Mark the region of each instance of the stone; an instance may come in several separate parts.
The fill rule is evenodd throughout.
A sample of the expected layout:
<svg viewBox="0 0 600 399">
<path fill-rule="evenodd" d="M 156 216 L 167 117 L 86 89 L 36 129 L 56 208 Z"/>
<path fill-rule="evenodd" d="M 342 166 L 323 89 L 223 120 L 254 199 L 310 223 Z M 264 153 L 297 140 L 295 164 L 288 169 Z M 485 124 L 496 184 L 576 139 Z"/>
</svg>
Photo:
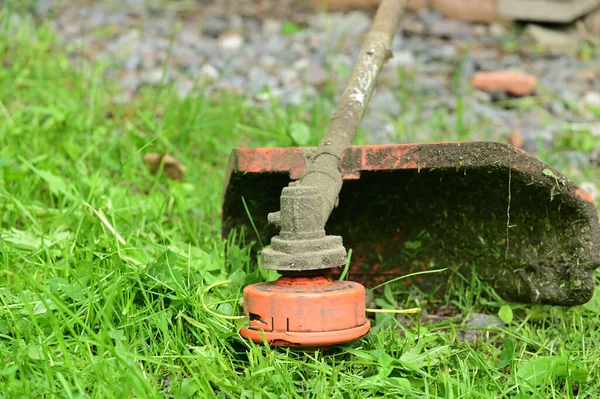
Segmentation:
<svg viewBox="0 0 600 399">
<path fill-rule="evenodd" d="M 568 111 L 562 101 L 558 100 L 554 100 L 556 101 L 552 101 L 549 105 L 550 110 L 554 115 L 559 117 L 563 115 Z"/>
<path fill-rule="evenodd" d="M 220 76 L 220 74 L 217 68 L 216 68 L 210 64 L 203 64 L 199 71 L 199 77 L 205 79 L 212 81 L 218 79 Z"/>
<path fill-rule="evenodd" d="M 567 167 L 576 173 L 580 173 L 581 170 L 587 167 L 590 163 L 590 155 L 576 150 L 568 150 L 566 151 L 560 151 L 557 155 L 556 153 L 557 160 L 563 164 L 567 164 Z"/>
<path fill-rule="evenodd" d="M 360 9 L 365 10 L 369 10 L 376 9 L 380 2 L 380 0 L 309 0 L 309 2 L 313 8 L 317 11 L 323 11 L 325 8 L 329 11 L 344 11 Z"/>
<path fill-rule="evenodd" d="M 508 19 L 498 12 L 496 6 L 496 0 L 430 0 L 430 6 L 434 9 L 441 12 L 448 17 L 455 19 L 470 21 L 504 21 Z"/>
<path fill-rule="evenodd" d="M 459 338 L 463 341 L 475 341 L 491 330 L 492 331 L 498 332 L 502 329 L 506 328 L 506 325 L 502 322 L 498 316 L 494 315 L 481 314 L 477 313 L 472 313 L 465 325 L 466 330 L 458 332 Z"/>
<path fill-rule="evenodd" d="M 43 17 L 46 17 L 51 8 L 51 0 L 37 0 L 35 4 L 35 11 L 36 15 Z"/>
<path fill-rule="evenodd" d="M 264 55 L 260 58 L 260 62 L 261 64 L 269 67 L 272 68 L 276 66 L 278 62 L 276 57 L 266 54 L 268 55 Z"/>
<path fill-rule="evenodd" d="M 289 103 L 296 106 L 303 105 L 307 106 L 314 103 L 314 99 L 318 96 L 318 92 L 311 86 L 307 86 L 300 90 L 295 90 L 290 93 L 289 98 Z"/>
<path fill-rule="evenodd" d="M 589 91 L 584 94 L 583 99 L 583 103 L 588 106 L 599 108 L 600 108 L 600 92 L 593 91 Z"/>
<path fill-rule="evenodd" d="M 502 37 L 507 34 L 505 33 L 507 32 L 506 27 L 502 24 L 496 22 L 489 24 L 488 30 L 491 36 L 496 37 Z"/>
<path fill-rule="evenodd" d="M 570 22 L 592 10 L 600 5 L 600 0 L 564 0 L 560 1 L 554 0 L 495 0 L 497 3 L 497 11 L 506 18 L 559 23 L 566 23 Z"/>
<path fill-rule="evenodd" d="M 528 128 L 524 127 L 520 129 L 520 130 L 523 135 L 524 139 L 524 149 L 528 151 L 535 151 L 539 150 L 538 145 L 542 144 L 541 145 L 545 148 L 551 148 L 555 140 L 555 134 L 550 130 L 541 130 L 537 127 L 530 127 Z"/>
<path fill-rule="evenodd" d="M 492 98 L 490 94 L 484 91 L 478 90 L 474 90 L 473 95 L 476 100 L 481 102 L 488 103 L 492 101 Z"/>
<path fill-rule="evenodd" d="M 294 62 L 293 67 L 295 70 L 302 71 L 308 69 L 308 68 L 310 65 L 310 60 L 306 58 L 301 58 Z"/>
<path fill-rule="evenodd" d="M 372 96 L 370 101 L 369 108 L 374 114 L 378 114 L 382 113 L 390 116 L 397 116 L 400 111 L 400 105 L 397 100 L 393 93 L 388 90 L 376 90 Z"/>
<path fill-rule="evenodd" d="M 145 0 L 126 0 L 125 3 L 126 3 L 128 7 L 138 8 L 142 8 L 144 5 Z"/>
<path fill-rule="evenodd" d="M 242 36 L 236 32 L 231 31 L 227 31 L 220 35 L 218 40 L 219 42 L 219 46 L 223 49 L 228 51 L 232 51 L 240 49 L 244 43 L 244 40 Z"/>
<path fill-rule="evenodd" d="M 457 39 L 469 37 L 473 36 L 473 26 L 463 21 L 455 20 L 444 19 L 432 25 L 429 28 L 429 34 L 437 37 L 449 39 Z"/>
<path fill-rule="evenodd" d="M 126 104 L 132 100 L 132 94 L 128 92 L 124 92 L 116 95 L 112 97 L 112 102 L 115 104 Z"/>
<path fill-rule="evenodd" d="M 281 82 L 284 87 L 293 87 L 300 83 L 299 73 L 295 71 L 290 69 L 285 69 L 281 71 L 280 72 L 280 78 Z"/>
<path fill-rule="evenodd" d="M 416 86 L 420 87 L 420 90 L 424 93 L 429 95 L 440 96 L 446 92 L 446 88 L 449 83 L 447 78 L 441 76 L 435 75 L 431 75 L 429 76 L 416 76 L 415 79 Z"/>
<path fill-rule="evenodd" d="M 414 66 L 416 60 L 413 52 L 409 50 L 400 50 L 402 51 L 397 51 L 392 54 L 392 58 L 390 58 L 384 66 L 409 68 Z"/>
<path fill-rule="evenodd" d="M 188 168 L 175 158 L 168 154 L 148 153 L 143 156 L 143 160 L 146 166 L 152 174 L 157 174 L 162 170 L 168 177 L 174 180 L 180 181 Z"/>
<path fill-rule="evenodd" d="M 244 20 L 241 16 L 236 14 L 233 14 L 229 16 L 229 28 L 233 30 L 242 31 L 244 28 Z"/>
<path fill-rule="evenodd" d="M 308 84 L 316 88 L 321 88 L 325 83 L 327 79 L 327 72 L 320 64 L 312 63 L 308 68 L 306 72 L 306 80 Z"/>
<path fill-rule="evenodd" d="M 183 78 L 178 80 L 176 84 L 177 90 L 177 95 L 179 98 L 183 98 L 188 97 L 191 93 L 194 87 L 194 83 L 191 79 Z"/>
<path fill-rule="evenodd" d="M 248 73 L 248 88 L 251 93 L 255 93 L 261 91 L 265 88 L 272 89 L 278 86 L 278 79 L 275 77 L 269 74 L 262 69 L 257 67 L 251 67 Z"/>
<path fill-rule="evenodd" d="M 262 30 L 264 34 L 269 35 L 278 35 L 282 33 L 282 22 L 279 20 L 274 19 L 270 18 L 265 18 L 262 22 Z"/>
<path fill-rule="evenodd" d="M 248 80 L 247 79 L 237 75 L 233 75 L 226 80 L 223 79 L 218 81 L 215 86 L 217 88 L 227 90 L 231 90 L 239 92 L 243 92 L 247 91 Z"/>
<path fill-rule="evenodd" d="M 128 57 L 124 63 L 124 67 L 126 70 L 133 71 L 137 70 L 140 67 L 141 63 L 141 57 L 137 54 L 133 54 L 132 56 Z"/>
<path fill-rule="evenodd" d="M 499 56 L 499 52 L 495 49 L 475 49 L 470 53 L 470 57 L 476 62 L 479 63 L 483 63 L 489 61 L 495 62 L 495 61 Z"/>
<path fill-rule="evenodd" d="M 517 55 L 507 55 L 503 57 L 502 58 L 501 62 L 503 66 L 508 68 L 512 67 L 516 67 L 522 63 L 521 58 Z"/>
<path fill-rule="evenodd" d="M 525 96 L 530 95 L 535 91 L 537 83 L 537 79 L 535 76 L 516 71 L 506 70 L 497 70 L 499 71 L 483 72 L 479 72 L 474 75 L 471 81 L 472 86 L 477 89 L 490 92 L 497 91 L 501 91 L 518 96 Z"/>
<path fill-rule="evenodd" d="M 166 38 L 160 37 L 156 37 L 152 38 L 152 46 L 157 49 L 164 50 L 168 50 L 171 46 L 170 40 Z"/>
<path fill-rule="evenodd" d="M 523 148 L 524 144 L 524 140 L 523 136 L 520 131 L 516 130 L 509 136 L 508 142 L 513 146 L 520 149 Z"/>
<path fill-rule="evenodd" d="M 195 46 L 200 40 L 200 36 L 196 30 L 192 27 L 185 27 L 179 32 L 178 37 L 179 42 L 186 45 Z"/>
<path fill-rule="evenodd" d="M 442 21 L 442 15 L 438 12 L 433 10 L 427 8 L 419 10 L 417 14 L 420 22 L 428 28 Z"/>
<path fill-rule="evenodd" d="M 361 127 L 366 133 L 370 138 L 370 144 L 387 144 L 392 142 L 390 135 L 387 132 L 385 128 L 385 121 L 382 120 L 373 116 L 369 112 L 363 119 L 361 123 Z"/>
<path fill-rule="evenodd" d="M 600 148 L 595 148 L 591 153 L 589 157 L 589 163 L 590 163 L 595 166 L 600 166 Z"/>
<path fill-rule="evenodd" d="M 591 13 L 585 17 L 584 22 L 586 28 L 590 34 L 597 37 L 600 36 L 600 7 L 598 9 Z"/>
<path fill-rule="evenodd" d="M 119 77 L 119 81 L 121 88 L 125 90 L 125 92 L 130 93 L 135 93 L 139 86 L 139 79 L 137 73 L 133 72 L 123 72 Z"/>
<path fill-rule="evenodd" d="M 445 44 L 447 45 L 438 46 L 430 50 L 430 56 L 435 60 L 453 60 L 457 55 L 457 51 L 454 46 L 450 44 Z"/>
<path fill-rule="evenodd" d="M 141 79 L 143 82 L 152 85 L 157 85 L 162 82 L 163 73 L 163 69 L 161 68 L 155 68 L 142 72 Z"/>
<path fill-rule="evenodd" d="M 545 48 L 556 50 L 554 49 L 570 50 L 575 51 L 578 45 L 578 40 L 576 36 L 565 32 L 541 27 L 536 25 L 530 24 L 525 30 L 525 34 L 534 40 L 536 44 L 537 44 Z"/>
<path fill-rule="evenodd" d="M 408 0 L 407 3 L 406 9 L 411 12 L 416 12 L 420 10 L 429 6 L 429 0 Z"/>
<path fill-rule="evenodd" d="M 152 49 L 144 53 L 143 53 L 141 58 L 142 68 L 146 70 L 153 68 L 160 64 L 162 59 L 167 55 L 161 54 L 159 50 Z"/>
<path fill-rule="evenodd" d="M 210 16 L 206 18 L 201 22 L 202 33 L 209 37 L 216 38 L 229 29 L 229 24 L 224 20 L 218 17 Z"/>
</svg>

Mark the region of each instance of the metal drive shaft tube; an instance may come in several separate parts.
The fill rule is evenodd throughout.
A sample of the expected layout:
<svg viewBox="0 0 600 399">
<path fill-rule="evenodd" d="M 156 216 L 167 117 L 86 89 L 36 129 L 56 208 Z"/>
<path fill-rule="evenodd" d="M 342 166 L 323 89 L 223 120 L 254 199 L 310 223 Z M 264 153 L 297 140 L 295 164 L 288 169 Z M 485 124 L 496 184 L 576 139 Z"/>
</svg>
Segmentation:
<svg viewBox="0 0 600 399">
<path fill-rule="evenodd" d="M 391 57 L 391 42 L 398 28 L 400 18 L 405 6 L 406 0 L 382 0 L 370 30 L 365 39 L 348 84 L 341 97 L 332 117 L 327 133 L 317 149 L 300 180 L 283 189 L 281 196 L 280 211 L 269 215 L 269 221 L 281 228 L 280 234 L 272 238 L 271 246 L 262 250 L 262 267 L 287 272 L 309 271 L 327 269 L 343 265 L 346 260 L 346 251 L 339 236 L 327 236 L 323 228 L 337 203 L 342 184 L 342 177 L 339 166 L 342 153 L 353 141 L 374 89 L 377 78 L 382 67 L 386 60 Z"/>
<path fill-rule="evenodd" d="M 371 28 L 366 37 L 347 86 L 342 95 L 331 119 L 331 123 L 325 136 L 319 146 L 312 161 L 301 178 L 298 184 L 304 186 L 314 186 L 318 188 L 323 198 L 323 214 L 325 216 L 324 225 L 335 206 L 342 184 L 342 177 L 339 168 L 340 157 L 344 149 L 352 144 L 369 102 L 375 86 L 377 78 L 383 65 L 392 55 L 390 48 L 392 40 L 398 28 L 400 18 L 405 6 L 406 0 L 383 0 L 379 7 Z"/>
</svg>

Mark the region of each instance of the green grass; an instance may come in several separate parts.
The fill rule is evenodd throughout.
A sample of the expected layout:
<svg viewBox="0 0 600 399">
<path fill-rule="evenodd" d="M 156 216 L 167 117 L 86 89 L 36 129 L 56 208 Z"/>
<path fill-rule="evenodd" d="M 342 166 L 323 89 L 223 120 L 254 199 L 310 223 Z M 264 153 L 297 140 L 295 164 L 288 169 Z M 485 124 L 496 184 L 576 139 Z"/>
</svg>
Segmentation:
<svg viewBox="0 0 600 399">
<path fill-rule="evenodd" d="M 595 398 L 600 390 L 600 346 L 600 295 L 585 306 L 570 308 L 506 305 L 476 279 L 458 284 L 439 304 L 414 290 L 407 297 L 389 288 L 377 302 L 380 307 L 396 308 L 421 306 L 426 312 L 445 304 L 458 312 L 457 318 L 422 326 L 415 318 L 397 319 L 389 314 L 377 314 L 371 333 L 359 341 L 325 352 L 302 353 L 246 343 L 236 332 L 245 321 L 225 317 L 240 314 L 241 288 L 248 283 L 274 278 L 264 271 L 250 271 L 248 249 L 237 245 L 236 238 L 220 239 L 220 200 L 229 150 L 235 146 L 294 145 L 299 139 L 314 144 L 326 127 L 332 100 L 322 97 L 313 108 L 285 108 L 273 102 L 270 112 L 249 107 L 241 99 L 223 94 L 210 100 L 200 93 L 181 101 L 171 88 L 150 89 L 128 105 L 114 105 L 109 101 L 113 90 L 100 65 L 69 65 L 69 58 L 46 29 L 22 22 L 16 31 L 7 32 L 6 14 L 0 15 L 0 51 L 0 267 L 0 398 L 58 397 L 90 398 L 131 397 L 363 398 L 372 396 L 454 398 Z M 509 327 L 498 334 L 487 334 L 472 346 L 458 340 L 462 324 L 472 312 L 494 314 L 500 310 Z M 183 182 L 171 181 L 162 173 L 150 174 L 142 161 L 144 153 L 167 152 L 189 167 Z M 228 280 L 232 282 L 204 292 L 209 285 Z M 589 170 L 581 178 L 597 179 L 597 173 Z M 306 138 L 304 125 L 317 134 Z"/>
</svg>

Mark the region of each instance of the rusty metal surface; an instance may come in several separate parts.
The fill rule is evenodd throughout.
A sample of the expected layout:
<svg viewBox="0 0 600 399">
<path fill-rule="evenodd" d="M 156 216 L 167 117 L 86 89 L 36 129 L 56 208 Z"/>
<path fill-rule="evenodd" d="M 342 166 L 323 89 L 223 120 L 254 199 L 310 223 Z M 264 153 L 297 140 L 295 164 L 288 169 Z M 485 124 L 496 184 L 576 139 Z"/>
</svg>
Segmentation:
<svg viewBox="0 0 600 399">
<path fill-rule="evenodd" d="M 468 276 L 473 269 L 504 298 L 518 302 L 572 305 L 586 302 L 593 293 L 593 270 L 600 265 L 600 230 L 596 208 L 587 193 L 561 173 L 524 152 L 504 144 L 485 142 L 413 144 L 348 147 L 342 155 L 341 170 L 344 180 L 339 206 L 333 212 L 326 226 L 327 233 L 343 236 L 345 247 L 353 251 L 349 278 L 370 286 L 415 271 L 449 267 L 450 271 L 404 280 L 408 284 L 416 284 L 426 290 L 442 294 L 448 283 L 458 273 Z M 245 199 L 263 244 L 267 246 L 277 231 L 267 222 L 267 214 L 278 208 L 279 192 L 291 181 L 300 177 L 312 152 L 311 148 L 235 149 L 231 156 L 223 202 L 223 235 L 227 237 L 233 229 L 244 229 L 246 243 L 259 242 L 241 199 Z"/>
</svg>

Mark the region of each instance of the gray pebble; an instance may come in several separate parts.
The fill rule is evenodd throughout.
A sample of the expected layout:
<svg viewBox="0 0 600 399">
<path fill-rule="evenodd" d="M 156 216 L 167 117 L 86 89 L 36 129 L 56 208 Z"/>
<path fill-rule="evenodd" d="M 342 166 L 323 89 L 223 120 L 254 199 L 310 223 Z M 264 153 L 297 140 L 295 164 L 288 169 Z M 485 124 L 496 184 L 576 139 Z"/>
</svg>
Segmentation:
<svg viewBox="0 0 600 399">
<path fill-rule="evenodd" d="M 133 71 L 138 70 L 138 69 L 141 65 L 141 57 L 137 54 L 133 54 L 133 55 L 126 59 L 125 63 L 124 64 L 124 68 L 129 71 Z"/>
<path fill-rule="evenodd" d="M 439 60 L 446 61 L 453 60 L 457 56 L 457 52 L 454 46 L 450 44 L 446 44 L 432 48 L 429 52 L 430 60 Z"/>
<path fill-rule="evenodd" d="M 188 26 L 183 28 L 182 28 L 178 35 L 178 42 L 184 45 L 195 46 L 200 40 L 200 35 L 194 27 Z"/>
<path fill-rule="evenodd" d="M 228 22 L 219 17 L 211 16 L 207 16 L 201 23 L 202 33 L 206 36 L 213 38 L 217 38 L 218 37 L 229 28 Z"/>
<path fill-rule="evenodd" d="M 282 22 L 278 20 L 269 18 L 266 18 L 263 22 L 262 29 L 263 33 L 267 35 L 272 35 L 281 34 L 282 30 Z"/>
<path fill-rule="evenodd" d="M 145 83 L 152 85 L 157 85 L 162 82 L 163 73 L 163 69 L 161 68 L 155 68 L 145 71 L 143 71 L 141 75 L 141 80 Z"/>
<path fill-rule="evenodd" d="M 437 23 L 442 20 L 442 17 L 440 13 L 436 11 L 433 11 L 427 8 L 423 8 L 417 12 L 419 19 L 424 25 L 429 26 L 433 25 Z"/>
<path fill-rule="evenodd" d="M 125 2 L 129 7 L 138 8 L 143 8 L 145 1 L 146 0 L 125 0 Z"/>
<path fill-rule="evenodd" d="M 502 37 L 506 35 L 506 31 L 507 31 L 504 25 L 497 23 L 491 23 L 488 29 L 490 34 L 494 37 Z"/>
<path fill-rule="evenodd" d="M 502 58 L 502 63 L 504 67 L 508 67 L 508 68 L 512 67 L 516 67 L 522 64 L 521 58 L 517 55 L 507 55 Z"/>
<path fill-rule="evenodd" d="M 244 20 L 241 16 L 236 14 L 233 14 L 229 16 L 229 28 L 237 31 L 243 31 L 244 27 Z"/>
<path fill-rule="evenodd" d="M 272 75 L 266 72 L 261 68 L 255 67 L 251 67 L 248 73 L 248 88 L 252 94 L 261 91 L 266 87 L 271 89 L 275 88 L 278 84 L 277 79 Z"/>
<path fill-rule="evenodd" d="M 307 70 L 310 65 L 310 60 L 306 58 L 300 58 L 293 64 L 293 68 L 298 71 L 303 71 Z"/>
<path fill-rule="evenodd" d="M 432 24 L 429 28 L 429 33 L 433 36 L 444 38 L 453 39 L 460 39 L 473 36 L 473 25 L 463 21 L 455 20 L 449 20 L 445 19 Z"/>
<path fill-rule="evenodd" d="M 290 69 L 284 68 L 280 73 L 280 79 L 283 86 L 288 87 L 293 87 L 298 86 L 296 85 L 300 83 L 300 78 L 298 72 L 295 71 Z"/>
<path fill-rule="evenodd" d="M 388 60 L 387 65 L 391 67 L 398 68 L 396 67 L 410 68 L 414 66 L 416 61 L 415 57 L 412 51 L 408 50 L 402 50 L 394 52 L 392 58 Z"/>
<path fill-rule="evenodd" d="M 567 110 L 565 106 L 562 101 L 558 100 L 554 100 L 556 101 L 552 101 L 549 105 L 549 108 L 552 113 L 557 116 L 563 116 L 566 112 Z"/>
<path fill-rule="evenodd" d="M 212 15 L 207 11 L 200 20 L 192 14 L 183 16 L 167 10 L 158 3 L 151 9 L 144 0 L 126 0 L 127 8 L 106 7 L 107 0 L 99 0 L 90 5 L 66 8 L 49 22 L 64 46 L 78 45 L 83 37 L 81 28 L 116 29 L 114 36 L 85 35 L 85 47 L 95 51 L 94 59 L 107 61 L 111 64 L 107 74 L 119 80 L 125 93 L 123 99 L 137 92 L 140 84 L 160 84 L 163 68 L 168 61 L 169 81 L 175 82 L 179 96 L 192 95 L 192 79 L 208 83 L 208 90 L 231 90 L 247 94 L 264 108 L 266 96 L 256 96 L 265 85 L 284 104 L 304 104 L 317 94 L 317 88 L 332 80 L 340 93 L 344 88 L 359 51 L 363 33 L 368 30 L 372 22 L 372 14 L 360 11 L 309 15 L 301 31 L 289 36 L 281 35 L 283 20 L 258 17 L 241 17 L 234 7 L 230 14 Z M 393 57 L 384 66 L 367 115 L 368 141 L 391 141 L 396 133 L 390 133 L 387 118 L 401 112 L 409 119 L 412 112 L 425 119 L 441 106 L 452 115 L 456 94 L 453 82 L 459 53 L 453 45 L 458 40 L 478 40 L 461 70 L 461 88 L 468 88 L 470 79 L 477 70 L 493 70 L 516 67 L 535 74 L 542 86 L 560 99 L 546 105 L 550 112 L 543 118 L 500 107 L 492 101 L 504 98 L 502 93 L 465 92 L 469 112 L 466 118 L 475 122 L 485 119 L 496 132 L 519 128 L 528 143 L 534 143 L 537 138 L 552 144 L 552 134 L 544 126 L 557 125 L 557 121 L 595 122 L 598 118 L 586 108 L 600 104 L 598 83 L 573 71 L 594 70 L 598 64 L 597 56 L 586 62 L 560 52 L 528 53 L 525 46 L 517 54 L 505 54 L 502 46 L 508 33 L 507 27 L 499 24 L 479 25 L 449 19 L 434 11 L 423 9 L 416 15 L 406 15 L 392 43 Z M 410 95 L 420 98 L 434 97 L 434 101 L 425 101 L 422 110 L 402 109 L 389 91 L 380 89 L 385 86 L 396 89 L 400 84 L 405 85 Z M 399 69 L 410 69 L 416 73 L 407 80 L 399 82 Z M 46 13 L 51 0 L 35 0 L 40 13 Z M 12 25 L 31 23 L 29 16 L 15 16 Z M 574 111 L 565 106 L 565 101 L 580 109 Z M 439 37 L 454 39 L 451 44 Z M 175 42 L 171 43 L 172 33 L 176 33 Z M 178 32 L 174 30 L 177 25 L 183 26 Z"/>
<path fill-rule="evenodd" d="M 37 0 L 35 4 L 35 11 L 36 15 L 43 17 L 47 15 L 51 8 L 51 0 Z"/>
<path fill-rule="evenodd" d="M 385 128 L 385 122 L 379 118 L 375 117 L 369 113 L 370 114 L 365 115 L 361 123 L 361 127 L 366 133 L 369 138 L 369 144 L 388 144 L 392 142 L 390 135 Z"/>
<path fill-rule="evenodd" d="M 476 100 L 480 102 L 488 103 L 492 101 L 492 99 L 491 95 L 487 92 L 480 90 L 473 90 L 473 95 Z"/>
<path fill-rule="evenodd" d="M 130 94 L 135 93 L 138 89 L 140 82 L 138 75 L 134 72 L 125 72 L 120 76 L 119 81 L 121 86 L 125 92 Z"/>
<path fill-rule="evenodd" d="M 553 145 L 554 141 L 554 134 L 551 130 L 546 130 L 534 127 L 535 128 L 527 127 L 522 127 L 520 131 L 524 139 L 524 149 L 527 151 L 538 151 L 538 145 L 541 145 L 545 148 L 549 148 Z"/>
<path fill-rule="evenodd" d="M 387 90 L 376 90 L 372 96 L 369 106 L 369 109 L 372 109 L 377 114 L 381 113 L 392 116 L 397 116 L 400 111 L 400 105 L 397 100 L 393 93 Z"/>
<path fill-rule="evenodd" d="M 496 315 L 492 315 L 473 313 L 470 316 L 465 326 L 466 330 L 458 332 L 459 338 L 464 341 L 474 341 L 485 333 L 496 330 L 505 328 L 507 326 Z"/>
<path fill-rule="evenodd" d="M 177 92 L 177 96 L 180 98 L 184 98 L 190 95 L 191 94 L 194 87 L 194 82 L 190 79 L 185 78 L 181 78 L 176 82 Z"/>
<path fill-rule="evenodd" d="M 320 88 L 326 81 L 328 76 L 326 70 L 319 64 L 311 63 L 306 72 L 306 79 L 307 83 L 314 87 Z"/>
</svg>

